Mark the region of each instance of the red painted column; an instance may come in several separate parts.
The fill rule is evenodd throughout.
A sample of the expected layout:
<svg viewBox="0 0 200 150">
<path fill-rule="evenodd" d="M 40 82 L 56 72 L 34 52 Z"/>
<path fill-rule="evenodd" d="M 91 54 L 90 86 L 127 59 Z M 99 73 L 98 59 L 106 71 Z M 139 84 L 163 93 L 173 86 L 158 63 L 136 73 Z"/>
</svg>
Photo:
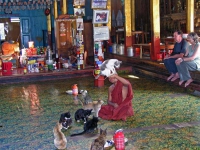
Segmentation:
<svg viewBox="0 0 200 150">
<path fill-rule="evenodd" d="M 127 56 L 127 48 L 131 46 L 132 46 L 132 36 L 126 36 L 125 39 L 124 47 L 125 47 L 124 51 L 124 55 Z"/>
<path fill-rule="evenodd" d="M 157 60 L 157 54 L 160 53 L 160 1 L 158 0 L 150 0 L 150 8 L 151 24 L 152 35 L 151 40 L 151 60 Z"/>
<path fill-rule="evenodd" d="M 157 54 L 160 53 L 160 38 L 158 37 L 153 36 L 152 38 L 151 36 L 151 55 L 150 53 L 151 60 L 157 60 Z"/>
</svg>

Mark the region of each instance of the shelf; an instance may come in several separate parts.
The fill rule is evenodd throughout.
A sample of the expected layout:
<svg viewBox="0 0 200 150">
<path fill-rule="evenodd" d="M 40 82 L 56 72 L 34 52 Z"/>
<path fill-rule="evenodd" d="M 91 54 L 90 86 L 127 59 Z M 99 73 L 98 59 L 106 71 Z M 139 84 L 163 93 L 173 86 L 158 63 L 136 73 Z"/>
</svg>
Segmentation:
<svg viewBox="0 0 200 150">
<path fill-rule="evenodd" d="M 28 55 L 25 57 L 40 57 L 44 58 L 46 56 L 44 55 Z M 21 55 L 21 57 L 22 57 L 22 56 Z"/>
</svg>

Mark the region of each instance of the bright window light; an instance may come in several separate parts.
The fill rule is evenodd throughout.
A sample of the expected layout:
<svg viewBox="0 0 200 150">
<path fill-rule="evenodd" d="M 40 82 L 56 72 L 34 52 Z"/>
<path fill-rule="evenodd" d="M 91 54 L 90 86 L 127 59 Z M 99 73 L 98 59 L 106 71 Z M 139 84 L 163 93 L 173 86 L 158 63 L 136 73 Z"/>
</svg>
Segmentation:
<svg viewBox="0 0 200 150">
<path fill-rule="evenodd" d="M 20 22 L 20 19 L 17 17 L 11 17 L 11 22 Z"/>
</svg>

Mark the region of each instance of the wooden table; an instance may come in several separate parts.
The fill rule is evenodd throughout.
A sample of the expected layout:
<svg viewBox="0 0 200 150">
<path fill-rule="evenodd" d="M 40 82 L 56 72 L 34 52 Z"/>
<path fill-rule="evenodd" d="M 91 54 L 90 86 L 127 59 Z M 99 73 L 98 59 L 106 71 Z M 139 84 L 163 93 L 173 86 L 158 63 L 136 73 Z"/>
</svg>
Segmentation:
<svg viewBox="0 0 200 150">
<path fill-rule="evenodd" d="M 140 58 L 142 58 L 143 54 L 143 49 L 148 49 L 150 54 L 151 52 L 151 44 L 146 44 L 148 43 L 144 44 L 133 44 L 134 47 L 139 47 L 140 49 Z"/>
</svg>

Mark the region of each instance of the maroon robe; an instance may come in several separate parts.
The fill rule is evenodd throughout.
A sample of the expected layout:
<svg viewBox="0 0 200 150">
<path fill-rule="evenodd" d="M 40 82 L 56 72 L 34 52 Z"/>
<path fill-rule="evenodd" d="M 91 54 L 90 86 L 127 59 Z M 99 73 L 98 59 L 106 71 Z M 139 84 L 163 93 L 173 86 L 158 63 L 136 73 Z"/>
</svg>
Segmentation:
<svg viewBox="0 0 200 150">
<path fill-rule="evenodd" d="M 125 121 L 127 117 L 135 115 L 134 114 L 132 106 L 132 103 L 133 93 L 131 84 L 129 84 L 128 88 L 127 97 L 126 97 L 123 102 L 122 94 L 122 90 L 123 84 L 119 81 L 117 81 L 117 83 L 113 90 L 111 94 L 112 98 L 111 102 L 119 104 L 117 108 L 115 108 L 111 105 L 103 105 L 100 110 L 98 116 L 103 119 L 108 120 L 123 120 Z"/>
</svg>

